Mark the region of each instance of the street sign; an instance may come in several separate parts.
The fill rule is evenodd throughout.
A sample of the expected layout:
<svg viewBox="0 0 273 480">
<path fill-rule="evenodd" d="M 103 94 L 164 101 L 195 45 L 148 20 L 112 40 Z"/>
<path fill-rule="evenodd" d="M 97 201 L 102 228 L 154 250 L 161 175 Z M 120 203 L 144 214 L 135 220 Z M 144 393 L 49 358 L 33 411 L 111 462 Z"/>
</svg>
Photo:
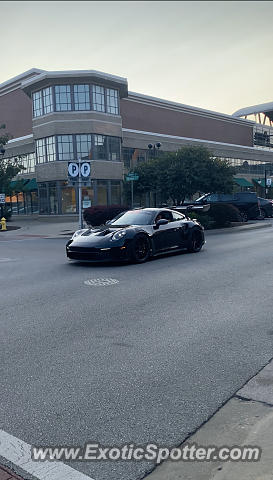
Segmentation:
<svg viewBox="0 0 273 480">
<path fill-rule="evenodd" d="M 135 174 L 128 174 L 126 177 L 126 181 L 135 181 L 139 180 L 139 175 Z"/>
<path fill-rule="evenodd" d="M 5 194 L 0 194 L 0 204 L 5 204 Z"/>
<path fill-rule="evenodd" d="M 79 173 L 79 164 L 75 162 L 69 162 L 68 165 L 68 173 L 72 178 L 78 177 Z"/>
<path fill-rule="evenodd" d="M 267 186 L 271 186 L 272 182 L 272 179 L 271 178 L 267 178 L 266 180 L 266 184 Z"/>
</svg>

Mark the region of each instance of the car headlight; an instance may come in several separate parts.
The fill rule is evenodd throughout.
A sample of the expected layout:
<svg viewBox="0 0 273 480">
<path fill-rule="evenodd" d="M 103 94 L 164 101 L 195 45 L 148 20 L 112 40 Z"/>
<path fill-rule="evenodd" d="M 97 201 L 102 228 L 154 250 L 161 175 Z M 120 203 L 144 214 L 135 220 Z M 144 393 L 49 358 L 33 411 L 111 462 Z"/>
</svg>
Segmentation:
<svg viewBox="0 0 273 480">
<path fill-rule="evenodd" d="M 82 229 L 77 231 L 73 234 L 72 239 L 73 239 L 80 235 L 85 229 Z"/>
<path fill-rule="evenodd" d="M 113 234 L 112 239 L 112 240 L 117 241 L 115 240 L 120 240 L 122 238 L 126 235 L 126 231 L 124 230 L 120 230 L 122 231 L 119 231 Z"/>
</svg>

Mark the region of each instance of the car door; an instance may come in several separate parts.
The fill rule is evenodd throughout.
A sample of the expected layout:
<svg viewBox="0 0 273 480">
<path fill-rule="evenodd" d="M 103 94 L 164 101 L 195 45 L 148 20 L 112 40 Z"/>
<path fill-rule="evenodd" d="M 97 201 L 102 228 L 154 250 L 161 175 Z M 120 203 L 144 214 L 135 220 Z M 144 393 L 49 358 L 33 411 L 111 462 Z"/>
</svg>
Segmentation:
<svg viewBox="0 0 273 480">
<path fill-rule="evenodd" d="M 178 212 L 172 212 L 173 220 L 173 248 L 177 247 L 180 248 L 185 246 L 187 242 L 187 234 L 188 224 L 185 216 L 182 214 Z"/>
<path fill-rule="evenodd" d="M 157 252 L 159 252 L 173 248 L 175 244 L 177 244 L 178 233 L 177 232 L 178 225 L 173 221 L 173 217 L 172 212 L 168 211 L 161 211 L 160 213 L 162 218 L 167 219 L 168 223 L 164 225 L 161 225 L 157 227 L 154 226 L 154 231 L 153 238 L 155 250 Z"/>
</svg>

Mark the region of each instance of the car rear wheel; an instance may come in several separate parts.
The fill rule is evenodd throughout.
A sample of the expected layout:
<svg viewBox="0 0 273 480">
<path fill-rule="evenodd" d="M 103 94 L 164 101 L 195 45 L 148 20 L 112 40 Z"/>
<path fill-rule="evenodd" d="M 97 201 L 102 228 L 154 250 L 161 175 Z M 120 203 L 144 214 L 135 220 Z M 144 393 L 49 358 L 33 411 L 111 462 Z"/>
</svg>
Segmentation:
<svg viewBox="0 0 273 480">
<path fill-rule="evenodd" d="M 201 231 L 199 230 L 194 230 L 191 238 L 189 248 L 188 246 L 188 251 L 192 253 L 196 253 L 200 251 L 202 249 L 203 243 L 203 236 Z"/>
<path fill-rule="evenodd" d="M 132 252 L 131 256 L 132 260 L 136 263 L 143 263 L 149 258 L 150 254 L 150 246 L 149 239 L 144 235 L 139 235 L 134 238 L 132 245 Z"/>
<path fill-rule="evenodd" d="M 247 212 L 243 212 L 245 211 L 241 212 L 241 216 L 242 222 L 247 222 L 248 220 L 248 216 Z"/>
</svg>

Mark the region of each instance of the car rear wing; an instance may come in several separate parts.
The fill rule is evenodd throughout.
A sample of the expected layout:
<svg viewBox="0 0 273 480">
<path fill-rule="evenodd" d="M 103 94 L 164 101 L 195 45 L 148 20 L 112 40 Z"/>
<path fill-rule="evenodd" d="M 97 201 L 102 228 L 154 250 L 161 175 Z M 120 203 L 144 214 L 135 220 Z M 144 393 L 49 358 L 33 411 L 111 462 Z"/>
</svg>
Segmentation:
<svg viewBox="0 0 273 480">
<path fill-rule="evenodd" d="M 206 213 L 210 208 L 210 204 L 200 205 L 196 205 L 192 204 L 194 205 L 185 205 L 169 207 L 173 210 L 175 210 L 185 214 L 192 211 L 195 212 L 201 211 L 204 213 Z"/>
</svg>

